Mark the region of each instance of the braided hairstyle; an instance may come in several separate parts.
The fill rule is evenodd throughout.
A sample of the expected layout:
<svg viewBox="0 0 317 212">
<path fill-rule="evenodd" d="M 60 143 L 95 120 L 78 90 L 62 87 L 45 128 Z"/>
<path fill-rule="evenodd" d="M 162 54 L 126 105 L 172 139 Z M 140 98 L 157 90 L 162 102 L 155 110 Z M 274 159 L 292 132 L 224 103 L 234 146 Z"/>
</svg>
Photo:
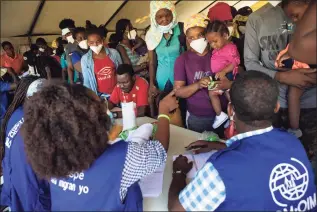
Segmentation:
<svg viewBox="0 0 317 212">
<path fill-rule="evenodd" d="M 221 34 L 222 37 L 225 34 L 230 35 L 228 28 L 225 23 L 226 22 L 218 21 L 220 20 L 215 20 L 213 21 L 208 23 L 207 27 L 206 28 L 206 33 L 217 32 Z"/>
<path fill-rule="evenodd" d="M 120 19 L 116 24 L 115 41 L 116 42 L 118 43 L 122 41 L 124 37 L 124 32 L 125 34 L 126 28 L 127 26 L 131 25 L 131 21 L 128 19 Z"/>
<path fill-rule="evenodd" d="M 0 141 L 0 159 L 2 160 L 4 156 L 4 148 L 6 135 L 7 125 L 10 118 L 15 110 L 23 104 L 26 97 L 27 92 L 28 88 L 32 82 L 38 79 L 38 77 L 33 76 L 29 76 L 22 79 L 17 86 L 12 103 L 9 106 L 6 112 L 1 126 Z"/>
</svg>

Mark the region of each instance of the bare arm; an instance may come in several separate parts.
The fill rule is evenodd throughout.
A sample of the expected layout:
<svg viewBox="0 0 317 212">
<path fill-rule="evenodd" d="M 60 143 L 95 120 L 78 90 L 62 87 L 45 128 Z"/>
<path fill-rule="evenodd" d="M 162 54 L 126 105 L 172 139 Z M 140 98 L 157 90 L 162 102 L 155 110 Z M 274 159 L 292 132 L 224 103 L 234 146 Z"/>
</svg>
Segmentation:
<svg viewBox="0 0 317 212">
<path fill-rule="evenodd" d="M 316 17 L 316 1 L 312 1 L 303 17 L 299 23 L 296 27 L 295 33 L 293 34 L 293 38 L 290 44 L 289 49 L 289 53 L 291 57 L 299 61 L 304 62 L 310 64 L 315 64 L 317 63 L 316 54 Z"/>
<path fill-rule="evenodd" d="M 131 65 L 131 62 L 126 51 L 123 46 L 119 45 L 117 46 L 117 50 L 118 50 L 120 54 L 124 64 L 128 64 Z"/>
<path fill-rule="evenodd" d="M 235 67 L 235 65 L 233 64 L 229 64 L 229 65 L 225 67 L 222 71 L 223 72 L 226 74 L 232 72 Z"/>
<path fill-rule="evenodd" d="M 176 91 L 176 96 L 182 98 L 187 98 L 191 96 L 198 91 L 200 87 L 199 88 L 199 83 L 197 82 L 190 85 L 186 86 L 186 82 L 182 81 L 175 81 L 174 86 L 177 90 Z"/>
<path fill-rule="evenodd" d="M 186 176 L 182 174 L 174 174 L 173 177 L 170 187 L 168 195 L 168 210 L 171 211 L 185 211 L 185 210 L 181 204 L 180 205 L 179 199 L 178 197 L 180 193 L 186 186 Z"/>
<path fill-rule="evenodd" d="M 73 73 L 74 71 L 73 67 L 71 63 L 68 63 L 67 71 L 68 75 L 68 77 L 70 84 L 73 84 L 74 82 L 74 73 Z"/>
<path fill-rule="evenodd" d="M 81 65 L 81 61 L 79 61 L 73 65 L 73 67 L 76 71 L 81 72 L 82 72 Z"/>
<path fill-rule="evenodd" d="M 51 72 L 49 67 L 47 66 L 46 65 L 45 70 L 47 75 L 47 79 L 49 80 L 53 77 L 51 77 Z"/>
<path fill-rule="evenodd" d="M 117 51 L 118 50 L 120 54 L 124 64 L 128 64 L 132 65 L 131 62 L 130 58 L 129 58 L 127 53 L 123 46 L 118 45 L 117 47 Z M 145 68 L 144 67 L 137 65 L 138 66 L 133 66 L 134 72 L 136 73 L 141 71 Z"/>
<path fill-rule="evenodd" d="M 149 69 L 150 81 L 150 85 L 154 85 L 156 80 L 156 74 L 157 58 L 156 54 L 153 49 L 152 51 L 149 51 Z"/>
<path fill-rule="evenodd" d="M 155 139 L 159 141 L 162 145 L 166 151 L 167 151 L 169 147 L 169 143 L 170 133 L 169 124 L 170 124 L 168 119 L 163 117 L 160 117 L 158 120 L 158 125 L 157 123 L 158 128 L 156 133 L 155 135 Z M 169 115 L 170 111 L 171 111 L 175 110 L 178 106 L 178 103 L 176 99 L 175 92 L 173 91 L 160 101 L 159 108 L 159 113 L 160 115 L 163 114 L 167 116 Z"/>
</svg>

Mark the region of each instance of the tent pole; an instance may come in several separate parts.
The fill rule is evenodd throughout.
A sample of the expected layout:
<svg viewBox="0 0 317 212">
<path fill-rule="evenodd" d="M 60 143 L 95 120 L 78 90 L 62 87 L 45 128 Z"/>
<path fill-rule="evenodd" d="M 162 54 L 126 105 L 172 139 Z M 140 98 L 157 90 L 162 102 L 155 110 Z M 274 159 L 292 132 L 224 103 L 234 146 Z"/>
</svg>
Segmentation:
<svg viewBox="0 0 317 212">
<path fill-rule="evenodd" d="M 104 26 L 106 27 L 115 17 L 126 4 L 127 2 L 128 4 L 128 0 L 124 0 L 124 1 L 120 6 L 113 14 L 105 24 Z"/>
<path fill-rule="evenodd" d="M 30 27 L 28 31 L 27 35 L 31 35 L 32 34 L 36 24 L 40 15 L 42 10 L 45 3 L 45 0 L 41 0 L 41 1 L 34 17 Z"/>
</svg>

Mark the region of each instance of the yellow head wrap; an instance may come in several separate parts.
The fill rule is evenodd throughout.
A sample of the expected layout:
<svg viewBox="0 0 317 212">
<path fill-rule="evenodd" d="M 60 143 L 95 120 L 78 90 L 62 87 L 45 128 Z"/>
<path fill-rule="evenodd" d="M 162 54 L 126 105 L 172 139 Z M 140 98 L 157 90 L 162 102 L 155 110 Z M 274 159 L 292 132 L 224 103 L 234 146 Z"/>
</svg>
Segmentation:
<svg viewBox="0 0 317 212">
<path fill-rule="evenodd" d="M 189 28 L 195 27 L 199 27 L 206 28 L 208 23 L 207 18 L 208 17 L 206 17 L 201 14 L 195 14 L 193 15 L 187 19 L 186 20 L 184 23 L 184 30 L 185 34 L 186 32 Z"/>
<path fill-rule="evenodd" d="M 246 23 L 248 19 L 248 16 L 236 15 L 234 19 L 233 20 L 233 30 L 231 36 L 238 38 L 240 38 L 240 35 L 238 29 L 239 25 L 238 22 L 244 22 Z"/>
</svg>

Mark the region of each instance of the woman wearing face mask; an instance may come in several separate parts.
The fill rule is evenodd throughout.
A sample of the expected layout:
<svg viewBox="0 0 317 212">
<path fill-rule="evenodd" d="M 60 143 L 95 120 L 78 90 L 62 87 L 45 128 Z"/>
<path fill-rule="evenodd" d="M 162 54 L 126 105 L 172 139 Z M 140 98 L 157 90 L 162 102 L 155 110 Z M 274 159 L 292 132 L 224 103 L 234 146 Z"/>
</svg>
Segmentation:
<svg viewBox="0 0 317 212">
<path fill-rule="evenodd" d="M 212 124 L 215 118 L 215 112 L 210 101 L 207 88 L 210 81 L 211 71 L 210 62 L 211 58 L 211 54 L 208 47 L 208 44 L 205 38 L 205 30 L 207 23 L 202 14 L 196 14 L 185 21 L 184 28 L 186 34 L 186 38 L 190 48 L 187 52 L 178 57 L 175 63 L 175 73 L 174 77 L 175 81 L 175 86 L 177 88 L 176 94 L 178 97 L 185 98 L 187 102 L 187 127 L 191 130 L 198 132 L 209 131 L 213 130 Z"/>
<path fill-rule="evenodd" d="M 238 51 L 240 55 L 240 64 L 239 66 L 244 70 L 245 70 L 244 61 L 244 44 L 246 28 L 246 24 L 248 19 L 248 16 L 253 12 L 251 8 L 247 6 L 248 7 L 244 7 L 238 10 L 237 14 L 234 19 L 233 22 L 233 31 L 231 35 L 231 40 L 237 47 Z"/>
<path fill-rule="evenodd" d="M 132 65 L 135 73 L 140 76 L 145 77 L 147 77 L 148 73 L 146 69 L 147 65 L 147 61 L 141 61 L 140 62 L 141 58 L 138 51 L 134 51 L 139 49 L 140 47 L 144 46 L 146 51 L 147 51 L 145 41 L 141 38 L 138 36 L 136 31 L 133 27 L 129 19 L 120 19 L 116 24 L 116 28 L 115 39 L 118 44 L 117 47 L 116 47 L 122 57 L 123 63 Z M 144 52 L 145 55 L 148 52 Z"/>
<path fill-rule="evenodd" d="M 183 31 L 177 21 L 175 5 L 170 1 L 151 1 L 150 5 L 151 27 L 147 33 L 145 39 L 149 52 L 149 56 L 150 64 L 149 62 L 150 82 L 150 95 L 155 96 L 158 94 L 158 90 L 162 91 L 165 90 L 172 90 L 174 82 L 174 66 L 176 58 L 182 53 L 183 49 L 182 47 L 186 46 L 186 44 L 180 42 L 179 38 Z"/>
<path fill-rule="evenodd" d="M 88 45 L 90 49 L 81 59 L 81 67 L 84 80 L 84 86 L 88 87 L 97 94 L 104 97 L 108 98 L 112 92 L 116 84 L 116 76 L 115 72 L 117 68 L 122 62 L 120 55 L 117 50 L 105 47 L 104 46 L 104 42 L 102 30 L 99 28 L 94 28 L 87 31 L 87 39 Z"/>
</svg>

